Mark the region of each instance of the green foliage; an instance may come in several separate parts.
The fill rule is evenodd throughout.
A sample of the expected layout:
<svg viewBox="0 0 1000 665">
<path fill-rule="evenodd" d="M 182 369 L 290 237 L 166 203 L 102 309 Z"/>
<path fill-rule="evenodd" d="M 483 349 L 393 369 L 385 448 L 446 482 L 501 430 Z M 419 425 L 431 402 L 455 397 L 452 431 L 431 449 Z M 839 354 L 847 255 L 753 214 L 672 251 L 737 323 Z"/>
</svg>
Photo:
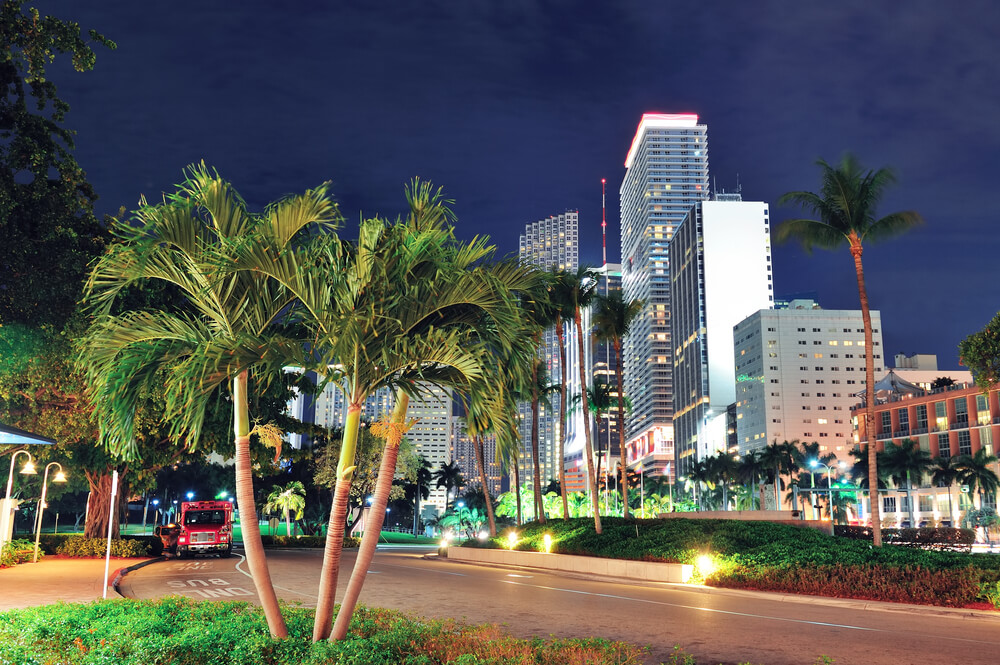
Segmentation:
<svg viewBox="0 0 1000 665">
<path fill-rule="evenodd" d="M 326 536 L 298 536 L 262 535 L 261 537 L 264 547 L 287 548 L 324 548 L 326 541 Z M 343 543 L 343 548 L 353 548 L 360 546 L 360 539 L 355 537 L 345 536 Z"/>
<path fill-rule="evenodd" d="M 106 555 L 107 549 L 107 540 L 100 538 L 87 538 L 76 536 L 71 536 L 65 538 L 55 549 L 56 554 L 69 557 L 102 557 Z M 121 558 L 134 558 L 148 556 L 150 549 L 149 543 L 136 539 L 111 540 L 111 556 Z"/>
<path fill-rule="evenodd" d="M 998 609 L 1000 609 L 1000 581 L 982 582 L 979 591 L 979 596 L 989 602 Z"/>
<path fill-rule="evenodd" d="M 598 536 L 585 518 L 526 525 L 520 530 L 516 550 L 540 550 L 545 533 L 552 534 L 554 553 L 693 564 L 701 554 L 711 553 L 719 568 L 707 582 L 721 586 L 796 591 L 803 593 L 899 601 L 909 597 L 914 602 L 961 605 L 976 601 L 983 583 L 1000 580 L 1000 558 L 990 555 L 896 547 L 873 548 L 863 540 L 830 536 L 813 529 L 769 522 L 673 519 L 655 520 L 629 520 L 607 517 Z M 810 582 L 806 579 L 813 570 L 827 571 L 818 578 L 826 582 Z M 507 547 L 505 532 L 492 541 L 498 547 Z M 953 538 L 968 538 L 956 529 Z M 841 580 L 832 570 L 845 576 Z"/>
<path fill-rule="evenodd" d="M 970 529 L 963 529 L 947 527 L 922 527 L 920 528 L 883 528 L 882 532 L 885 544 L 890 544 L 936 550 L 945 550 L 965 552 L 971 551 L 971 547 L 975 540 L 975 532 Z M 849 539 L 863 540 L 872 541 L 872 527 L 858 526 L 835 525 L 834 530 L 835 535 Z"/>
<path fill-rule="evenodd" d="M 34 543 L 28 540 L 23 539 L 19 539 L 5 543 L 0 554 L 0 568 L 12 566 L 28 561 L 33 557 L 34 549 Z M 40 558 L 42 554 L 40 551 Z"/>
<path fill-rule="evenodd" d="M 958 347 L 960 362 L 971 370 L 976 384 L 985 391 L 991 388 L 1000 381 L 1000 312 L 980 331 L 972 334 L 959 343 Z"/>
<path fill-rule="evenodd" d="M 644 662 L 645 649 L 601 639 L 520 639 L 511 637 L 494 625 L 471 626 L 450 621 L 417 620 L 394 611 L 361 607 L 354 613 L 346 641 L 311 643 L 313 610 L 295 607 L 282 609 L 288 620 L 289 640 L 270 639 L 262 612 L 251 604 L 236 602 L 197 603 L 177 596 L 154 601 L 99 601 L 85 605 L 60 604 L 0 613 L 0 662 L 32 663 L 53 662 L 75 664 L 111 662 L 121 665 L 211 665 L 236 662 L 278 665 L 291 664 L 351 663 L 355 665 L 429 665 L 433 663 L 461 663 L 465 665 L 548 664 L 576 663 L 634 665 Z"/>
</svg>

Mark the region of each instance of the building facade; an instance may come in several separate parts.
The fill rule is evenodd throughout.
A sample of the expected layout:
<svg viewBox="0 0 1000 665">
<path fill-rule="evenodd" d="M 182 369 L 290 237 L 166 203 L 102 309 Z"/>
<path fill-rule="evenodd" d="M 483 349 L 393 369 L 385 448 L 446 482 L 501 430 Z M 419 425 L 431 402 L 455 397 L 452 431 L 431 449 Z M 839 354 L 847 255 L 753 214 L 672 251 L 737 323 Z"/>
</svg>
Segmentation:
<svg viewBox="0 0 1000 665">
<path fill-rule="evenodd" d="M 661 474 L 674 459 L 673 438 L 673 404 L 670 281 L 668 245 L 676 228 L 696 203 L 709 197 L 707 127 L 693 114 L 644 114 L 625 160 L 626 173 L 620 188 L 622 290 L 626 300 L 642 299 L 646 306 L 625 343 L 625 391 L 633 405 L 626 427 L 626 459 L 631 468 Z"/>
<path fill-rule="evenodd" d="M 737 434 L 740 455 L 760 450 L 772 441 L 819 442 L 821 454 L 833 453 L 840 461 L 852 461 L 849 453 L 853 446 L 849 413 L 859 393 L 865 390 L 865 345 L 863 324 L 860 310 L 822 310 L 813 300 L 794 300 L 787 309 L 761 310 L 741 321 L 733 330 L 734 340 L 736 384 Z M 871 314 L 873 333 L 873 354 L 877 377 L 884 369 L 880 312 L 873 310 Z"/>
<path fill-rule="evenodd" d="M 677 471 L 682 476 L 689 472 L 696 461 L 728 449 L 727 409 L 736 401 L 736 381 L 732 332 L 735 325 L 757 310 L 771 309 L 773 301 L 768 204 L 731 199 L 697 202 L 674 232 L 669 248 L 671 295 L 671 331 L 674 405 L 673 424 Z"/>
<path fill-rule="evenodd" d="M 557 269 L 575 273 L 579 266 L 579 215 L 577 211 L 568 211 L 526 225 L 524 233 L 520 236 L 519 257 L 520 263 L 546 270 Z M 539 405 L 539 458 L 542 487 L 551 479 L 558 478 L 562 460 L 558 459 L 558 439 L 561 429 L 559 421 L 559 394 L 553 394 L 548 397 L 549 406 Z M 530 403 L 519 404 L 521 447 L 519 453 L 520 477 L 522 483 L 533 481 L 533 467 L 530 454 L 531 446 L 532 416 Z M 564 323 L 568 388 L 568 402 L 573 394 L 580 394 L 578 369 L 580 360 L 573 321 Z M 540 354 L 544 359 L 549 383 L 559 383 L 562 371 L 556 330 L 552 326 L 543 333 Z M 582 448 L 582 438 L 577 436 L 582 424 L 582 414 L 571 414 L 566 430 L 566 450 L 575 447 L 578 437 Z"/>
</svg>

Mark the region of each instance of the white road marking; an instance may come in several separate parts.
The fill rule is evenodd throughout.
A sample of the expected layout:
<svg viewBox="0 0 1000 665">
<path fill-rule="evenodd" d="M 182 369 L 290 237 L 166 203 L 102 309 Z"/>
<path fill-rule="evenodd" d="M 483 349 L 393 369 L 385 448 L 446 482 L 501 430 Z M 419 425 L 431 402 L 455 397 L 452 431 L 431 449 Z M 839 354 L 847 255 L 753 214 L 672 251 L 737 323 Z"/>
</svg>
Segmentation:
<svg viewBox="0 0 1000 665">
<path fill-rule="evenodd" d="M 312 599 L 318 599 L 318 595 L 306 593 L 280 586 L 272 584 L 273 588 L 282 590 L 290 593 L 294 593 Z M 244 555 L 236 555 L 240 557 L 240 562 L 236 564 L 235 569 L 252 580 L 252 575 L 248 572 L 242 569 L 242 565 L 246 559 Z"/>
</svg>

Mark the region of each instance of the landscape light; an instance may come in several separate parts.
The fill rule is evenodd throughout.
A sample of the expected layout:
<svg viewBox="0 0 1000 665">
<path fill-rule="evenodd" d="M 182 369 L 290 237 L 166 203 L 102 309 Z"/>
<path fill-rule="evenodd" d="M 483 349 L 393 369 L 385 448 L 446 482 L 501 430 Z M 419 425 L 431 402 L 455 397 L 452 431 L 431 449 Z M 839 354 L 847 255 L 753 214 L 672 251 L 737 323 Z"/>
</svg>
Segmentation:
<svg viewBox="0 0 1000 665">
<path fill-rule="evenodd" d="M 708 554 L 703 554 L 698 557 L 695 564 L 696 570 L 701 577 L 705 578 L 712 574 L 716 569 L 717 567 L 712 556 Z"/>
<path fill-rule="evenodd" d="M 514 549 L 518 539 L 517 535 L 515 531 L 511 530 L 508 535 L 508 545 L 509 549 Z"/>
<path fill-rule="evenodd" d="M 546 533 L 543 538 L 544 553 L 550 553 L 552 544 L 552 537 L 550 534 Z"/>
</svg>

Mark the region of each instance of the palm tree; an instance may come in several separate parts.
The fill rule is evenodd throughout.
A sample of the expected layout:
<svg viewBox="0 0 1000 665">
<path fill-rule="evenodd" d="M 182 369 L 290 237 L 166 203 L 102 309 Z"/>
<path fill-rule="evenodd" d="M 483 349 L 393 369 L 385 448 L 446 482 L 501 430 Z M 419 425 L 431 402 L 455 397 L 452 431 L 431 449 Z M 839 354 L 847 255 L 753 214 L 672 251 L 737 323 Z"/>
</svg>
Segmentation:
<svg viewBox="0 0 1000 665">
<path fill-rule="evenodd" d="M 960 483 L 969 486 L 971 492 L 975 495 L 978 487 L 979 500 L 978 507 L 983 507 L 986 493 L 995 493 L 1000 485 L 1000 479 L 995 472 L 990 469 L 989 465 L 997 462 L 999 458 L 987 452 L 985 448 L 981 448 L 973 455 L 961 455 L 956 463 L 960 471 L 958 479 Z"/>
<path fill-rule="evenodd" d="M 952 501 L 952 494 L 951 490 L 961 473 L 957 457 L 936 457 L 932 459 L 931 474 L 931 480 L 937 487 L 946 487 L 948 499 L 949 509 L 948 514 L 952 525 L 957 524 L 958 519 L 955 509 L 956 503 Z"/>
<path fill-rule="evenodd" d="M 715 489 L 714 476 L 706 460 L 700 460 L 692 464 L 686 478 L 689 484 L 695 492 L 697 497 L 696 501 L 700 509 L 704 507 L 705 501 L 704 492 L 697 491 L 702 487 L 709 489 Z"/>
<path fill-rule="evenodd" d="M 919 482 L 924 473 L 928 472 L 934 466 L 930 455 L 919 448 L 919 442 L 913 439 L 905 438 L 898 443 L 888 442 L 882 455 L 880 463 L 885 473 L 892 477 L 897 486 L 905 485 L 909 508 L 910 526 L 916 527 L 915 511 L 912 493 L 912 481 L 914 476 Z"/>
<path fill-rule="evenodd" d="M 559 472 L 560 493 L 563 507 L 563 519 L 569 519 L 569 510 L 565 474 L 565 465 L 562 461 L 565 455 L 565 436 L 567 421 L 567 383 L 568 385 L 564 326 L 567 320 L 572 320 L 574 314 L 573 297 L 574 287 L 568 272 L 553 267 L 548 284 L 549 291 L 548 296 L 554 318 L 554 325 L 557 336 L 560 372 L 559 413 L 559 433 L 557 447 L 557 457 L 560 461 Z"/>
<path fill-rule="evenodd" d="M 751 510 L 760 498 L 760 492 L 758 488 L 759 482 L 764 474 L 765 469 L 760 460 L 760 453 L 757 451 L 749 451 L 738 461 L 737 477 L 749 488 L 751 496 L 756 500 L 751 500 Z"/>
<path fill-rule="evenodd" d="M 458 490 L 465 484 L 460 467 L 453 460 L 442 464 L 433 474 L 436 488 L 445 488 L 445 513 L 449 508 L 449 499 L 453 490 Z"/>
<path fill-rule="evenodd" d="M 799 443 L 793 455 L 795 462 L 799 468 L 808 472 L 810 477 L 810 488 L 814 490 L 816 486 L 815 479 L 815 473 L 816 469 L 812 464 L 818 462 L 828 466 L 837 459 L 833 453 L 820 454 L 820 444 L 814 441 L 810 443 L 802 442 Z M 810 502 L 818 507 L 818 502 L 815 497 L 814 493 L 810 493 Z M 828 487 L 828 497 L 830 490 Z"/>
<path fill-rule="evenodd" d="M 729 511 L 729 505 L 728 494 L 729 486 L 736 477 L 738 470 L 738 463 L 732 456 L 722 452 L 718 452 L 717 454 L 709 457 L 704 460 L 708 473 L 712 480 L 712 484 L 722 488 L 723 509 Z"/>
<path fill-rule="evenodd" d="M 795 219 L 784 222 L 776 230 L 775 237 L 779 243 L 796 237 L 808 252 L 814 247 L 833 250 L 847 244 L 853 258 L 858 288 L 865 334 L 866 388 L 865 395 L 866 415 L 865 419 L 868 444 L 869 486 L 877 486 L 874 378 L 874 349 L 871 319 L 862 263 L 863 243 L 877 241 L 900 234 L 922 223 L 922 217 L 915 211 L 896 212 L 880 218 L 876 218 L 876 209 L 887 187 L 895 181 L 894 173 L 886 168 L 865 171 L 854 156 L 847 154 L 836 168 L 821 159 L 817 163 L 822 170 L 820 192 L 796 191 L 787 193 L 778 199 L 779 205 L 793 203 L 816 214 L 820 219 Z M 878 496 L 870 500 L 874 546 L 880 547 L 882 543 Z"/>
<path fill-rule="evenodd" d="M 432 477 L 431 465 L 429 461 L 421 455 L 416 470 L 414 481 L 415 488 L 414 495 L 414 524 L 413 528 L 415 537 L 418 533 L 420 509 L 420 501 L 428 499 L 430 492 L 429 488 Z"/>
<path fill-rule="evenodd" d="M 141 394 L 154 386 L 166 393 L 164 420 L 170 424 L 172 438 L 193 448 L 198 444 L 206 413 L 218 389 L 230 384 L 234 413 L 236 492 L 248 565 L 272 635 L 284 638 L 288 634 L 270 579 L 261 541 L 253 492 L 248 391 L 251 373 L 261 384 L 281 374 L 285 364 L 306 363 L 304 341 L 277 327 L 292 310 L 296 298 L 262 270 L 260 262 L 250 260 L 239 266 L 234 259 L 242 253 L 265 258 L 267 271 L 281 271 L 294 264 L 304 279 L 319 275 L 314 266 L 297 264 L 336 240 L 332 232 L 341 219 L 324 186 L 268 205 L 263 214 L 251 214 L 232 186 L 202 164 L 188 168 L 186 181 L 160 205 L 142 204 L 131 220 L 113 222 L 112 231 L 118 239 L 95 266 L 87 285 L 87 299 L 95 318 L 81 345 L 81 363 L 87 375 L 103 440 L 111 451 L 134 457 L 133 416 Z M 112 315 L 125 291 L 135 284 L 164 284 L 184 295 L 174 310 L 134 310 Z M 280 442 L 273 427 L 253 428 Z"/>
<path fill-rule="evenodd" d="M 781 509 L 780 490 L 782 482 L 780 477 L 786 473 L 790 474 L 797 466 L 795 462 L 795 455 L 797 451 L 798 441 L 778 443 L 776 439 L 759 453 L 759 463 L 773 475 L 775 509 Z"/>
<path fill-rule="evenodd" d="M 569 273 L 571 287 L 568 300 L 572 305 L 573 316 L 577 337 L 579 364 L 580 384 L 583 389 L 588 386 L 585 364 L 582 359 L 586 357 L 584 351 L 584 333 L 582 323 L 582 310 L 589 307 L 595 295 L 598 282 L 596 273 L 587 267 L 579 267 L 575 273 Z M 588 477 L 588 482 L 594 514 L 595 530 L 597 534 L 602 534 L 602 529 L 598 501 L 596 469 L 594 467 L 594 450 L 591 435 L 588 409 L 583 409 L 583 426 L 585 438 L 585 458 Z"/>
<path fill-rule="evenodd" d="M 290 516 L 294 511 L 296 520 L 302 519 L 305 505 L 305 487 L 300 481 L 292 481 L 284 487 L 274 485 L 271 492 L 267 497 L 263 512 L 272 513 L 281 512 L 286 522 L 286 536 L 292 536 Z"/>
<path fill-rule="evenodd" d="M 604 342 L 610 342 L 614 348 L 616 361 L 615 372 L 617 388 L 618 426 L 620 454 L 624 456 L 625 452 L 625 399 L 623 385 L 623 366 L 622 343 L 629 333 L 634 322 L 642 313 L 644 302 L 638 298 L 626 303 L 620 290 L 615 291 L 605 296 L 598 295 L 596 299 L 596 308 L 593 321 L 595 338 Z M 628 504 L 625 500 L 624 517 L 628 519 Z M 627 485 L 623 478 L 623 497 Z"/>
</svg>

